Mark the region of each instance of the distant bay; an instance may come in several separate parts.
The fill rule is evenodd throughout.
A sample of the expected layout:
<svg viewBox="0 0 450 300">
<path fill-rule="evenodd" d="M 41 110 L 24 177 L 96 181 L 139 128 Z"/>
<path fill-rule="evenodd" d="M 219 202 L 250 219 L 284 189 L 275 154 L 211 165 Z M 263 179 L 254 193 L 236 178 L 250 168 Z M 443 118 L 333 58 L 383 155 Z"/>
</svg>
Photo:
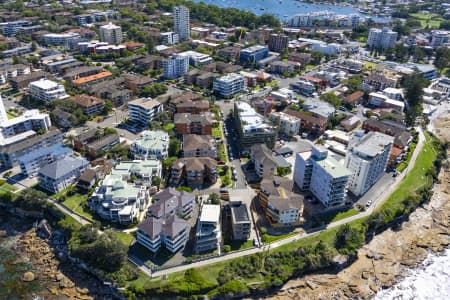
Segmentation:
<svg viewBox="0 0 450 300">
<path fill-rule="evenodd" d="M 291 0 L 191 0 L 194 2 L 203 2 L 206 4 L 213 4 L 222 7 L 232 7 L 243 10 L 250 11 L 257 15 L 268 13 L 273 15 L 282 21 L 286 21 L 290 18 L 297 14 L 308 13 L 328 10 L 340 15 L 358 14 L 364 17 L 364 14 L 359 13 L 358 9 L 352 6 L 343 6 L 327 4 L 317 4 Z M 381 18 L 372 16 L 374 21 L 384 22 L 388 22 L 390 18 Z"/>
</svg>

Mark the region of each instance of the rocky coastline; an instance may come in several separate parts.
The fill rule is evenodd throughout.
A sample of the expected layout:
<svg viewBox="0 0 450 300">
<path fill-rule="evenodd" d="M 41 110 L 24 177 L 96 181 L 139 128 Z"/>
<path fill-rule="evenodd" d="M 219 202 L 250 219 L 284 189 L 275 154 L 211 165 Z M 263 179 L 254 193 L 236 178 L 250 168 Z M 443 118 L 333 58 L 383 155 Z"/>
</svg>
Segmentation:
<svg viewBox="0 0 450 300">
<path fill-rule="evenodd" d="M 357 258 L 351 265 L 335 274 L 315 274 L 288 281 L 276 294 L 266 299 L 372 299 L 380 289 L 385 289 L 392 286 L 406 276 L 410 268 L 416 267 L 423 262 L 430 252 L 440 252 L 450 245 L 450 169 L 442 168 L 439 178 L 439 182 L 435 184 L 430 202 L 416 209 L 410 216 L 408 220 L 402 224 L 398 230 L 389 229 L 374 237 L 369 243 L 359 250 Z"/>
<path fill-rule="evenodd" d="M 5 278 L 3 290 L 0 283 L 0 298 L 5 299 L 9 297 L 21 297 L 25 299 L 78 299 L 82 300 L 101 299 L 113 299 L 110 289 L 95 277 L 81 269 L 70 261 L 61 249 L 54 248 L 64 247 L 64 243 L 56 243 L 42 236 L 37 228 L 33 225 L 31 220 L 21 218 L 5 213 L 0 213 L 0 240 L 3 245 L 2 253 L 7 253 L 10 258 L 1 257 L 0 265 L 14 265 L 8 270 L 10 278 Z"/>
</svg>

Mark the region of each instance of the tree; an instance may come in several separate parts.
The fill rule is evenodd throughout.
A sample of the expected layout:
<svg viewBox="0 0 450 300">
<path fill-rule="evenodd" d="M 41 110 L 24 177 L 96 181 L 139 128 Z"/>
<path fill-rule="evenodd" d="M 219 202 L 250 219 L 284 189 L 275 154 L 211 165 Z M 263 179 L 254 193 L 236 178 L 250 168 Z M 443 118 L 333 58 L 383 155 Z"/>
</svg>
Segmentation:
<svg viewBox="0 0 450 300">
<path fill-rule="evenodd" d="M 34 210 L 41 211 L 45 210 L 48 206 L 47 199 L 48 196 L 44 193 L 40 191 L 30 188 L 24 190 L 20 192 L 15 202 L 16 206 L 25 210 Z"/>
<path fill-rule="evenodd" d="M 406 124 L 409 126 L 413 126 L 416 120 L 421 114 L 422 110 L 423 94 L 423 90 L 428 84 L 428 80 L 424 79 L 422 75 L 416 71 L 416 72 L 408 76 L 404 79 L 402 83 L 402 87 L 406 90 L 405 95 L 406 100 L 408 103 L 409 107 L 406 112 Z"/>
<path fill-rule="evenodd" d="M 126 260 L 127 252 L 127 247 L 118 239 L 113 231 L 107 230 L 103 232 L 99 232 L 98 229 L 91 225 L 85 225 L 77 232 L 73 235 L 69 242 L 69 250 L 71 255 L 80 259 L 90 265 L 105 272 L 114 272 L 120 269 Z"/>
<path fill-rule="evenodd" d="M 331 92 L 327 92 L 329 93 L 325 93 L 320 96 L 320 99 L 331 104 L 336 108 L 340 107 L 342 104 L 342 102 L 340 98 L 333 93 Z"/>
<path fill-rule="evenodd" d="M 158 176 L 153 176 L 152 179 L 152 185 L 157 186 L 159 189 L 160 184 L 161 186 L 162 179 Z"/>
<path fill-rule="evenodd" d="M 358 74 L 357 75 L 353 75 L 346 80 L 345 79 L 344 83 L 348 88 L 349 89 L 348 92 L 350 94 L 362 89 L 362 75 Z"/>
<path fill-rule="evenodd" d="M 336 248 L 342 253 L 348 255 L 355 255 L 357 250 L 364 244 L 365 240 L 364 232 L 365 233 L 364 229 L 361 229 L 353 227 L 348 224 L 345 224 L 341 226 L 336 234 L 336 239 L 335 244 Z"/>
<path fill-rule="evenodd" d="M 446 68 L 449 67 L 450 63 L 450 49 L 447 47 L 440 47 L 436 49 L 436 55 L 435 59 L 434 64 L 439 71 L 441 71 Z"/>
<path fill-rule="evenodd" d="M 318 51 L 311 51 L 311 63 L 315 65 L 319 65 L 320 64 L 322 59 L 324 56 L 324 54 L 322 52 Z"/>
<path fill-rule="evenodd" d="M 169 156 L 174 157 L 172 156 L 178 157 L 180 152 L 181 144 L 179 139 L 175 137 L 172 137 L 169 142 L 168 153 Z"/>
<path fill-rule="evenodd" d="M 283 177 L 291 173 L 291 168 L 289 167 L 284 167 L 278 166 L 277 169 L 277 175 Z"/>
<path fill-rule="evenodd" d="M 216 205 L 220 204 L 220 198 L 218 194 L 217 193 L 213 193 L 209 195 L 208 200 L 209 200 L 211 204 L 215 204 Z"/>
</svg>

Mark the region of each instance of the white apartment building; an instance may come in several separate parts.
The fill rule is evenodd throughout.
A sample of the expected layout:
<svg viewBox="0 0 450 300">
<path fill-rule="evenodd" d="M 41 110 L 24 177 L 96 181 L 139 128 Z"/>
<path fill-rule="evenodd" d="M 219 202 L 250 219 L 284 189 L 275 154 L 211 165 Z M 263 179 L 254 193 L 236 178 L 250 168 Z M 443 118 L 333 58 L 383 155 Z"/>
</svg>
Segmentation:
<svg viewBox="0 0 450 300">
<path fill-rule="evenodd" d="M 161 160 L 167 158 L 168 156 L 169 136 L 167 132 L 160 130 L 156 131 L 146 131 L 142 132 L 140 137 L 135 140 L 131 146 L 131 153 L 135 159 L 140 159 L 144 160 L 151 159 L 156 159 Z"/>
<path fill-rule="evenodd" d="M 181 41 L 185 40 L 189 40 L 190 36 L 190 17 L 189 10 L 187 7 L 183 6 L 177 6 L 173 8 L 174 28 L 174 32 L 178 34 Z"/>
<path fill-rule="evenodd" d="M 128 102 L 129 114 L 130 119 L 145 126 L 148 126 L 148 123 L 153 120 L 156 114 L 163 111 L 163 106 L 159 101 L 149 98 L 140 98 L 135 100 Z"/>
<path fill-rule="evenodd" d="M 383 175 L 386 169 L 394 140 L 394 138 L 385 134 L 377 132 L 370 132 L 367 134 L 363 134 L 365 133 L 360 131 L 355 133 L 349 145 L 345 161 L 345 167 L 349 169 L 352 173 L 349 179 L 348 189 L 357 196 L 360 196 L 367 192 Z"/>
<path fill-rule="evenodd" d="M 175 79 L 184 76 L 189 70 L 189 57 L 187 56 L 182 56 L 174 55 L 172 58 L 163 60 L 162 63 L 163 73 L 163 77 L 166 79 Z"/>
<path fill-rule="evenodd" d="M 81 38 L 80 34 L 73 32 L 68 32 L 64 33 L 51 33 L 43 35 L 43 39 L 46 44 L 53 45 L 66 45 L 70 42 L 68 41 L 79 39 Z"/>
<path fill-rule="evenodd" d="M 386 49 L 389 48 L 393 47 L 395 44 L 397 39 L 398 33 L 393 31 L 386 27 L 382 28 L 384 29 L 375 28 L 371 28 L 368 35 L 367 44 L 369 47 Z"/>
<path fill-rule="evenodd" d="M 188 57 L 189 59 L 189 63 L 193 66 L 198 68 L 205 65 L 212 63 L 212 57 L 209 55 L 205 54 L 195 51 L 190 50 L 180 53 L 177 54 L 178 57 Z"/>
<path fill-rule="evenodd" d="M 164 45 L 170 45 L 177 44 L 179 41 L 179 36 L 177 33 L 173 32 L 165 32 L 160 34 L 161 42 Z"/>
<path fill-rule="evenodd" d="M 212 251 L 218 248 L 220 252 L 222 242 L 221 229 L 221 209 L 220 205 L 204 204 L 201 208 L 196 230 L 196 235 L 195 252 L 198 253 Z"/>
<path fill-rule="evenodd" d="M 69 97 L 66 93 L 63 85 L 53 81 L 45 79 L 40 79 L 40 80 L 29 83 L 29 91 L 30 95 L 33 99 L 41 101 L 47 103 L 49 103 L 55 100 L 61 99 L 65 99 Z"/>
<path fill-rule="evenodd" d="M 114 45 L 120 44 L 122 42 L 123 38 L 122 30 L 120 26 L 115 25 L 110 22 L 109 24 L 101 26 L 100 29 L 100 40 L 109 44 Z"/>
<path fill-rule="evenodd" d="M 21 64 L 17 64 L 15 65 L 11 65 L 5 66 L 0 68 L 0 84 L 4 84 L 8 82 L 9 79 L 19 76 L 29 74 L 31 73 L 31 70 L 29 66 Z"/>
<path fill-rule="evenodd" d="M 270 116 L 271 121 L 275 123 L 278 127 L 279 129 L 279 133 L 282 133 L 286 135 L 291 136 L 298 134 L 300 130 L 301 125 L 301 121 L 300 119 L 282 112 L 273 112 Z"/>
<path fill-rule="evenodd" d="M 326 208 L 330 208 L 340 206 L 344 204 L 346 200 L 347 188 L 347 183 L 352 173 L 335 159 L 329 155 L 327 150 L 318 146 L 314 146 L 311 151 L 301 152 L 297 153 L 294 170 L 294 180 L 298 187 L 303 190 L 309 190 Z"/>
<path fill-rule="evenodd" d="M 240 74 L 233 73 L 220 77 L 215 80 L 213 84 L 213 90 L 220 95 L 225 98 L 229 98 L 247 88 L 247 82 L 245 78 Z"/>
<path fill-rule="evenodd" d="M 429 44 L 433 47 L 439 47 L 448 44 L 450 41 L 450 32 L 446 31 L 434 30 L 432 33 L 432 37 L 431 44 Z"/>
<path fill-rule="evenodd" d="M 32 109 L 34 110 L 29 110 L 20 116 L 12 119 L 3 120 L 3 115 L 0 119 L 2 119 L 0 122 L 0 133 L 3 138 L 8 138 L 27 131 L 31 130 L 38 131 L 42 129 L 46 131 L 50 129 L 51 125 L 51 121 L 49 115 L 45 113 L 41 113 L 36 109 Z"/>
</svg>

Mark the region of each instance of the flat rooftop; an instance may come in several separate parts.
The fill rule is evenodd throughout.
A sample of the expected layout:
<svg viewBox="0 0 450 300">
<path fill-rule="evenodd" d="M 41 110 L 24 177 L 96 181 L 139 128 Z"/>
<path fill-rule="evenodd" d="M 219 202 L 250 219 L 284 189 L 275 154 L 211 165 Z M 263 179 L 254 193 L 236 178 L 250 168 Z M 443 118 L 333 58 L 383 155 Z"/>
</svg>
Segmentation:
<svg viewBox="0 0 450 300">
<path fill-rule="evenodd" d="M 220 221 L 220 214 L 221 210 L 220 205 L 204 204 L 201 209 L 200 222 L 208 222 L 219 223 Z"/>
</svg>

